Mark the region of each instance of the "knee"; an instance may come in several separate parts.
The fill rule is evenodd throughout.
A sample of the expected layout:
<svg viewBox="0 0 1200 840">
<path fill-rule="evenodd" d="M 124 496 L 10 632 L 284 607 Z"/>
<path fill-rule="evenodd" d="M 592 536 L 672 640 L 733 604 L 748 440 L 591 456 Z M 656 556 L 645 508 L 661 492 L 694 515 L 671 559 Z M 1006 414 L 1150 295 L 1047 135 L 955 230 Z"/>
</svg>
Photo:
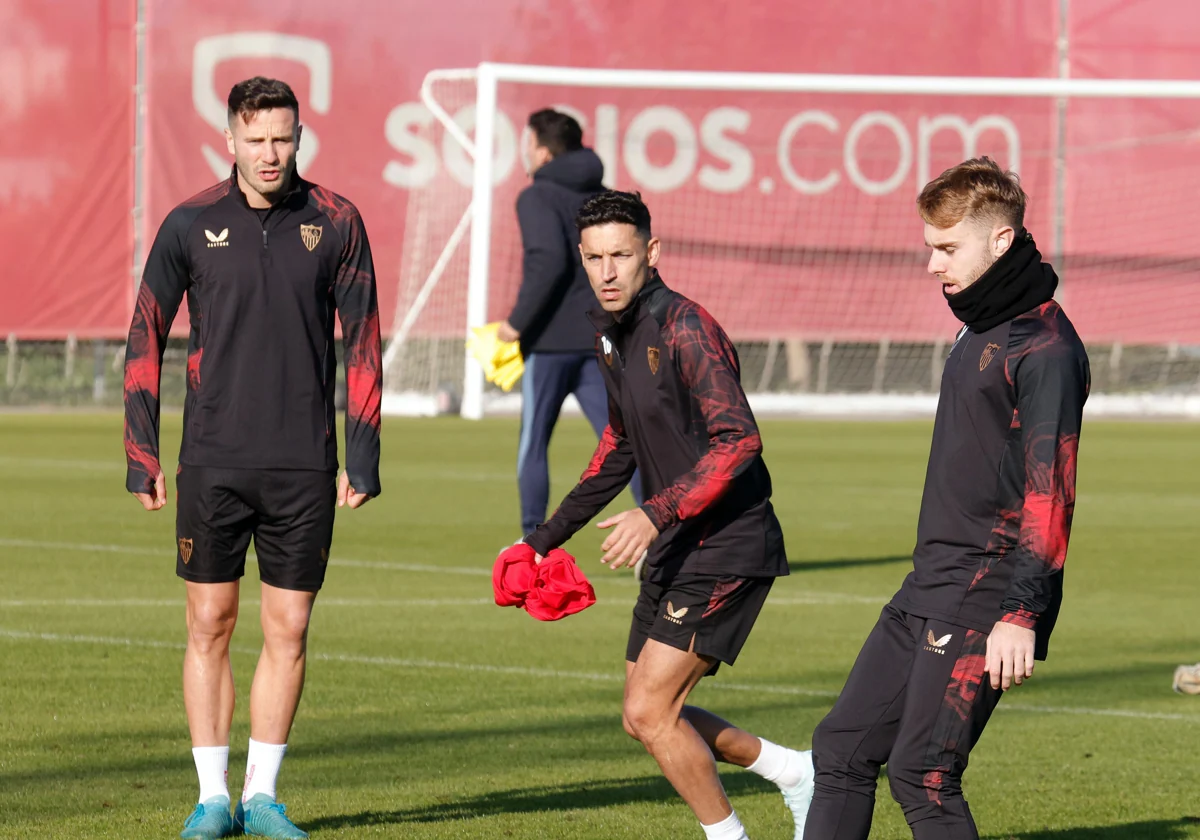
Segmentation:
<svg viewBox="0 0 1200 840">
<path fill-rule="evenodd" d="M 899 755 L 892 760 L 888 762 L 887 774 L 889 787 L 893 799 L 901 805 L 917 803 L 924 798 L 922 793 L 925 783 L 924 774 L 914 765 Z"/>
<path fill-rule="evenodd" d="M 622 717 L 622 722 L 624 730 L 630 737 L 636 740 L 640 740 L 636 731 L 627 714 L 623 710 Z"/>
<path fill-rule="evenodd" d="M 634 694 L 626 698 L 623 711 L 623 720 L 626 731 L 634 738 L 647 746 L 655 741 L 663 731 L 671 725 L 671 714 L 661 704 L 646 696 Z"/>
<path fill-rule="evenodd" d="M 305 605 L 273 610 L 270 614 L 263 612 L 262 623 L 265 644 L 272 647 L 301 651 L 305 648 L 311 610 Z"/>
<path fill-rule="evenodd" d="M 828 719 L 824 719 L 814 730 L 812 740 L 812 755 L 816 772 L 828 772 L 836 770 L 844 770 L 851 756 L 846 750 L 840 749 L 841 739 L 834 737 L 830 730 Z"/>
<path fill-rule="evenodd" d="M 190 605 L 188 620 L 189 644 L 204 654 L 216 648 L 227 646 L 232 635 L 237 617 L 237 603 L 228 604 L 217 601 L 204 601 Z"/>
<path fill-rule="evenodd" d="M 840 787 L 857 782 L 868 784 L 873 788 L 879 775 L 881 765 L 863 752 L 861 733 L 842 732 L 835 729 L 825 720 L 815 728 L 813 736 L 812 758 L 816 777 L 822 782 Z"/>
<path fill-rule="evenodd" d="M 892 796 L 904 811 L 907 818 L 911 821 L 932 806 L 942 808 L 949 801 L 961 798 L 961 788 L 959 778 L 952 769 L 944 767 L 928 768 L 923 763 L 906 756 L 896 756 L 888 765 L 889 786 Z"/>
</svg>

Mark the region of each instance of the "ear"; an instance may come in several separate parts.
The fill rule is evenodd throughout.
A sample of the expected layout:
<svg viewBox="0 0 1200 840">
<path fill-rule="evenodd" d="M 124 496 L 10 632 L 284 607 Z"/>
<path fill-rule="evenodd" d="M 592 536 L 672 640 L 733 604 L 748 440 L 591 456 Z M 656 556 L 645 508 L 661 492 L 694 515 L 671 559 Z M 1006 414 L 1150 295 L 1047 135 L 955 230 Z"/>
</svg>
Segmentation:
<svg viewBox="0 0 1200 840">
<path fill-rule="evenodd" d="M 303 131 L 303 125 L 297 124 L 296 128 L 295 137 L 295 148 L 299 150 Z"/>
<path fill-rule="evenodd" d="M 647 263 L 650 267 L 654 267 L 657 263 L 660 255 L 660 240 L 654 236 L 647 242 Z"/>
<path fill-rule="evenodd" d="M 229 127 L 225 127 L 224 132 L 227 142 L 227 149 L 230 154 L 236 156 L 234 137 L 232 131 Z"/>
<path fill-rule="evenodd" d="M 1015 230 L 1010 226 L 999 226 L 993 230 L 991 241 L 991 248 L 993 257 L 998 258 L 1008 251 L 1012 245 L 1015 238 Z"/>
</svg>

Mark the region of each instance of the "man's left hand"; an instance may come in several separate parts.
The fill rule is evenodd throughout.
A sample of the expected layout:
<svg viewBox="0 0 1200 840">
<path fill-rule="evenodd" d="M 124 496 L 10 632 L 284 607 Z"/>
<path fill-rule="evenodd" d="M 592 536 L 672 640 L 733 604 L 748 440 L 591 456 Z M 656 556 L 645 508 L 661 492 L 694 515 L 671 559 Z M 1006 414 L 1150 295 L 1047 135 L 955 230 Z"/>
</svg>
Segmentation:
<svg viewBox="0 0 1200 840">
<path fill-rule="evenodd" d="M 987 639 L 985 673 L 989 673 L 992 688 L 1007 690 L 1013 685 L 1021 685 L 1023 680 L 1032 676 L 1034 668 L 1034 653 L 1036 636 L 1034 631 L 1017 625 L 1000 621 L 996 623 Z"/>
<path fill-rule="evenodd" d="M 632 566 L 660 534 L 643 510 L 636 508 L 618 514 L 598 524 L 600 529 L 615 528 L 604 541 L 601 548 L 605 553 L 601 561 L 614 570 L 626 565 Z"/>
<path fill-rule="evenodd" d="M 520 336 L 519 332 L 515 330 L 507 320 L 501 322 L 497 330 L 497 338 L 503 342 L 509 342 L 518 341 Z"/>
<path fill-rule="evenodd" d="M 343 471 L 339 478 L 337 492 L 337 506 L 342 507 L 357 508 L 364 504 L 372 498 L 370 495 L 356 492 L 350 484 L 350 481 L 347 473 Z"/>
</svg>

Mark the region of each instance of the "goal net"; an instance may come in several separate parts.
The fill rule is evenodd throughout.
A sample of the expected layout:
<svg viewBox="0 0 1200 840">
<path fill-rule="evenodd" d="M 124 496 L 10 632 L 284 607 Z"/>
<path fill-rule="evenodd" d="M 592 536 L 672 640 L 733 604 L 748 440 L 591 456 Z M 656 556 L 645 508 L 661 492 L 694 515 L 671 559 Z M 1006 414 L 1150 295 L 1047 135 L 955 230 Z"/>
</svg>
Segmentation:
<svg viewBox="0 0 1200 840">
<path fill-rule="evenodd" d="M 470 418 L 518 409 L 520 387 L 507 395 L 488 385 L 463 344 L 470 327 L 507 317 L 520 284 L 522 250 L 514 204 L 527 179 L 521 141 L 528 114 L 547 105 L 572 113 L 604 163 L 606 186 L 641 191 L 664 246 L 659 268 L 667 284 L 699 302 L 721 322 L 738 347 L 744 385 L 757 412 L 928 414 L 934 407 L 942 363 L 958 326 L 930 275 L 914 199 L 928 179 L 968 157 L 987 155 L 1019 173 L 1030 201 L 1025 224 L 1061 278 L 1058 297 L 1088 345 L 1093 367 L 1093 409 L 1138 413 L 1200 411 L 1200 243 L 1190 233 L 1193 185 L 1200 182 L 1200 84 L 1188 82 L 794 75 L 576 69 L 486 64 L 474 69 L 433 71 L 422 89 L 427 111 L 399 117 L 392 141 L 414 157 L 438 153 L 409 197 L 397 309 L 384 359 L 386 413 L 460 413 Z"/>
</svg>

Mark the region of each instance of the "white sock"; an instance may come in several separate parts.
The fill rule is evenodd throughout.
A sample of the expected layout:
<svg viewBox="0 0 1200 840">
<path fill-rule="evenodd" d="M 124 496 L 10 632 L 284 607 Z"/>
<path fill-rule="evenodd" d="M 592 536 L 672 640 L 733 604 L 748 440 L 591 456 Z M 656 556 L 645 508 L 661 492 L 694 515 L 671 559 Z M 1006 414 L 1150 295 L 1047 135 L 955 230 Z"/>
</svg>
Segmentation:
<svg viewBox="0 0 1200 840">
<path fill-rule="evenodd" d="M 811 751 L 798 751 L 789 749 L 760 738 L 761 750 L 759 757 L 746 769 L 776 784 L 782 789 L 787 790 L 794 787 L 807 777 L 812 775 Z"/>
<path fill-rule="evenodd" d="M 745 830 L 735 811 L 728 817 L 719 823 L 710 825 L 702 825 L 707 840 L 749 840 Z"/>
<path fill-rule="evenodd" d="M 242 798 L 243 804 L 256 794 L 266 794 L 274 799 L 276 795 L 276 781 L 287 746 L 286 744 L 277 745 L 258 742 L 250 738 L 247 767 Z"/>
<path fill-rule="evenodd" d="M 211 798 L 218 796 L 230 797 L 227 785 L 229 746 L 219 747 L 194 747 L 192 751 L 200 785 L 199 802 L 204 802 Z"/>
</svg>

